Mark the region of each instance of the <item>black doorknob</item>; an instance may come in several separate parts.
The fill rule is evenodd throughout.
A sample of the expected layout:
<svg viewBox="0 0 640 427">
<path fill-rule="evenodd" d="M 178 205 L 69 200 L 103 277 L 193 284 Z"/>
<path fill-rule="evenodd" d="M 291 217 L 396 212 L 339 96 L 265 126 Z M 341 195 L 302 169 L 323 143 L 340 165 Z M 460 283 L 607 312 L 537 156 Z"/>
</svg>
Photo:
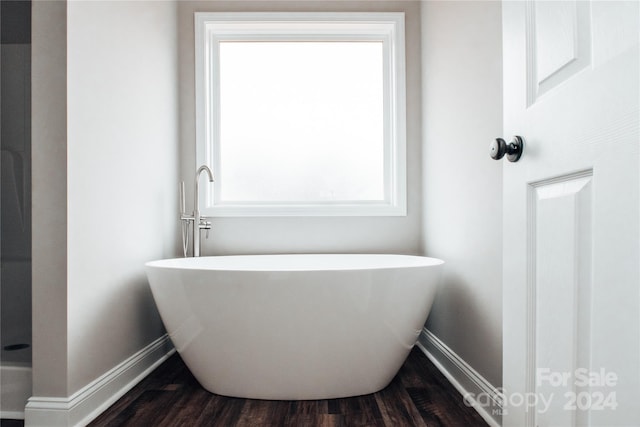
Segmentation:
<svg viewBox="0 0 640 427">
<path fill-rule="evenodd" d="M 492 159 L 499 160 L 506 155 L 508 160 L 511 162 L 517 162 L 520 158 L 522 154 L 524 146 L 524 141 L 522 137 L 518 136 L 514 136 L 512 140 L 508 145 L 503 138 L 496 138 L 490 145 L 490 155 Z"/>
</svg>

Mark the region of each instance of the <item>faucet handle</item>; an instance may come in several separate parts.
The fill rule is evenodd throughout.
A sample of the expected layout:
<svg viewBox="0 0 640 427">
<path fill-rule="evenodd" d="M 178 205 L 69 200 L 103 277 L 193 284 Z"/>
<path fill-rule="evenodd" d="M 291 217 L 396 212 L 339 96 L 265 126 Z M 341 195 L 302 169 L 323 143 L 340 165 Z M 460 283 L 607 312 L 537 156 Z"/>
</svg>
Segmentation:
<svg viewBox="0 0 640 427">
<path fill-rule="evenodd" d="M 211 221 L 208 221 L 206 217 L 201 217 L 200 229 L 202 229 L 206 230 L 205 237 L 207 240 L 209 236 L 209 229 L 210 231 L 212 225 Z"/>
</svg>

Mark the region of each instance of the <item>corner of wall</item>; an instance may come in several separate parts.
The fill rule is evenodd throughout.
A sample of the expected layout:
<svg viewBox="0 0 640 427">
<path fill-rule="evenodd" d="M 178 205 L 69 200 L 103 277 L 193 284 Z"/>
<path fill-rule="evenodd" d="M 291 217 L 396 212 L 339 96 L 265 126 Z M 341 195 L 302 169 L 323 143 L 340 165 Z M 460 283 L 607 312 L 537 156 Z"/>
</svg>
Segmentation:
<svg viewBox="0 0 640 427">
<path fill-rule="evenodd" d="M 66 43 L 67 3 L 63 1 L 35 1 L 32 6 L 32 210 L 32 241 L 33 373 L 33 387 L 34 393 L 52 396 L 66 396 L 67 390 L 67 206 L 67 116 L 65 107 L 67 103 L 67 47 Z"/>
</svg>

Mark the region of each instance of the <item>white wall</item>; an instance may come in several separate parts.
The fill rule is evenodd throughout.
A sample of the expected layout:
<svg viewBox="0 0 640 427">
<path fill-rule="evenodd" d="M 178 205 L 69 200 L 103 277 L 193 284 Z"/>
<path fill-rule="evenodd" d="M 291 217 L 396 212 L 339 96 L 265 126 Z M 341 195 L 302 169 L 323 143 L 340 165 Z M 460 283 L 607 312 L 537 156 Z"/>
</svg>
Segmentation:
<svg viewBox="0 0 640 427">
<path fill-rule="evenodd" d="M 176 187 L 178 162 L 177 139 L 177 88 L 175 4 L 171 2 L 143 1 L 70 2 L 68 6 L 68 286 L 69 390 L 74 391 L 163 334 L 163 328 L 154 304 L 143 268 L 144 262 L 174 255 L 176 246 Z"/>
<path fill-rule="evenodd" d="M 502 119 L 501 4 L 496 1 L 428 1 L 422 3 L 421 18 L 422 25 L 423 141 L 423 227 L 422 238 L 425 254 L 446 260 L 444 279 L 427 323 L 428 329 L 497 388 L 502 382 L 502 224 L 502 164 L 490 159 L 488 149 L 491 139 L 502 135 Z"/>
<path fill-rule="evenodd" d="M 42 151 L 48 157 L 34 156 L 34 337 L 40 337 L 34 344 L 34 396 L 69 396 L 165 333 L 144 274 L 144 261 L 177 255 L 177 200 L 178 160 L 176 6 L 173 2 L 141 1 L 62 2 L 34 2 L 34 99 L 34 153 Z"/>
<path fill-rule="evenodd" d="M 405 12 L 407 87 L 407 131 L 408 215 L 404 217 L 372 217 L 214 218 L 209 239 L 202 241 L 204 255 L 251 253 L 313 252 L 388 252 L 417 254 L 420 250 L 421 195 L 420 164 L 421 143 L 420 128 L 420 42 L 419 1 L 337 1 L 179 1 L 179 37 L 181 138 L 182 150 L 181 175 L 187 188 L 188 198 L 188 211 L 192 210 L 193 183 L 196 167 L 195 150 L 194 51 L 194 11 L 337 11 L 394 11 Z"/>
</svg>

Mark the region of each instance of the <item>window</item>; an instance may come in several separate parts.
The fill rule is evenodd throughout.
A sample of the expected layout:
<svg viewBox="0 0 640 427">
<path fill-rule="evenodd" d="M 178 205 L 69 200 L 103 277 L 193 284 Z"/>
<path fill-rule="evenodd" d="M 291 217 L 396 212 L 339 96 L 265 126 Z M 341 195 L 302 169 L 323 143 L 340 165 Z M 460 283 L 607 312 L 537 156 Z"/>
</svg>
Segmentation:
<svg viewBox="0 0 640 427">
<path fill-rule="evenodd" d="M 206 201 L 202 213 L 213 216 L 406 215 L 404 45 L 403 13 L 196 13 L 196 91 L 197 163 L 210 165 L 217 180 L 201 198 Z"/>
</svg>

